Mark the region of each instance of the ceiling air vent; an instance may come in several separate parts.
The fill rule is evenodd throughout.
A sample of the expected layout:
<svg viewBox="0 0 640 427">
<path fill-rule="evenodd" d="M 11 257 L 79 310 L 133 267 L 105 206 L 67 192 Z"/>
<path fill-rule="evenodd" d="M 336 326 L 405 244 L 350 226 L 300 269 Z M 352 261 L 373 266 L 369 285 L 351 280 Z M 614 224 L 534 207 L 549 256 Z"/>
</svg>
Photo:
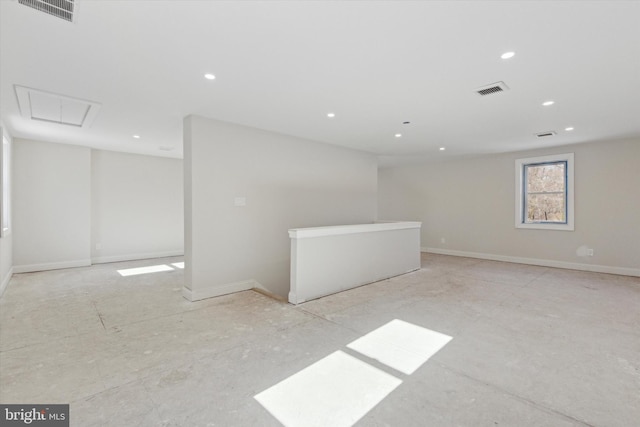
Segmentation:
<svg viewBox="0 0 640 427">
<path fill-rule="evenodd" d="M 538 133 L 535 135 L 539 138 L 549 137 L 553 136 L 557 134 L 555 131 L 549 131 L 545 132 Z"/>
<path fill-rule="evenodd" d="M 74 4 L 74 0 L 19 0 L 19 3 L 62 19 L 66 21 L 73 22 Z"/>
<path fill-rule="evenodd" d="M 80 99 L 21 86 L 15 85 L 15 89 L 21 114 L 24 118 L 34 120 L 78 127 L 85 128 L 89 127 L 97 115 L 100 108 L 101 104 L 94 102 Z"/>
<path fill-rule="evenodd" d="M 484 96 L 502 92 L 509 90 L 508 86 L 504 82 L 500 81 L 492 84 L 481 87 L 474 91 L 481 96 Z"/>
</svg>

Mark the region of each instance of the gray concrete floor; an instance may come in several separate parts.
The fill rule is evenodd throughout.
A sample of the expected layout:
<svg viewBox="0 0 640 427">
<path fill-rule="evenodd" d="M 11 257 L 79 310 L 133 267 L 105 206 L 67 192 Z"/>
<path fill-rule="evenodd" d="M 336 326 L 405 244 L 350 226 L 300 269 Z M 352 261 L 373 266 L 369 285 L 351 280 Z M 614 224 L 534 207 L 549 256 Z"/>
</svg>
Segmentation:
<svg viewBox="0 0 640 427">
<path fill-rule="evenodd" d="M 403 380 L 401 384 L 357 422 L 360 426 L 640 426 L 640 278 L 573 271 L 428 254 L 423 254 L 422 270 L 293 307 L 251 291 L 190 303 L 181 297 L 182 270 L 124 277 L 116 269 L 177 262 L 179 258 L 97 265 L 92 267 L 15 275 L 0 302 L 0 403 L 70 403 L 72 426 L 276 426 L 281 425 L 253 396 L 339 350 Z M 410 376 L 347 349 L 350 342 L 396 318 L 451 336 L 452 340 Z"/>
</svg>

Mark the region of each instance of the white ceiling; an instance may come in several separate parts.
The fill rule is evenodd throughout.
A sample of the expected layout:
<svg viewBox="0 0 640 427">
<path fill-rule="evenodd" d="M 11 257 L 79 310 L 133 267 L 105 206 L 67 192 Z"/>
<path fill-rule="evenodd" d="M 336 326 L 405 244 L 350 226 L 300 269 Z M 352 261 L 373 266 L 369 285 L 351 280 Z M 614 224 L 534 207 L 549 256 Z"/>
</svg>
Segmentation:
<svg viewBox="0 0 640 427">
<path fill-rule="evenodd" d="M 182 157 L 182 117 L 195 114 L 375 153 L 386 159 L 429 158 L 509 151 L 640 135 L 640 1 L 318 1 L 312 2 L 77 0 L 75 23 L 66 22 L 19 4 L 16 0 L 0 0 L 0 82 L 2 119 L 12 136 L 169 157 Z M 23 119 L 16 100 L 14 84 L 101 103 L 99 114 L 88 129 Z M 503 80 L 512 90 L 485 97 L 478 96 L 473 89 Z M 539 141 L 533 134 L 553 129 L 559 134 Z M 507 61 L 499 57 L 508 50 L 517 54 Z M 215 73 L 216 80 L 203 79 L 204 73 Z M 542 101 L 555 100 L 554 106 L 542 107 Z"/>
</svg>

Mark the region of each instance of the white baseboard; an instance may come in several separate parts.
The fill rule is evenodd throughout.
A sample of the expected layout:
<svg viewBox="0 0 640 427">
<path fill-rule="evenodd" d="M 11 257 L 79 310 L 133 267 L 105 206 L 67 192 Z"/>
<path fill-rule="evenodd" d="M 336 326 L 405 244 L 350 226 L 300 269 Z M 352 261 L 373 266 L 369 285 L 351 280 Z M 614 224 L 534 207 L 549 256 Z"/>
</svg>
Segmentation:
<svg viewBox="0 0 640 427">
<path fill-rule="evenodd" d="M 91 266 L 91 259 L 84 259 L 82 260 L 78 260 L 59 262 L 45 263 L 39 264 L 21 265 L 13 266 L 13 270 L 14 274 L 21 273 L 25 273 L 41 271 L 61 269 Z"/>
<path fill-rule="evenodd" d="M 288 293 L 288 301 L 290 304 L 297 305 L 306 302 L 306 300 L 298 300 L 297 294 L 294 292 L 292 291 Z"/>
<path fill-rule="evenodd" d="M 177 250 L 175 251 L 169 251 L 148 253 L 144 253 L 130 254 L 110 256 L 94 257 L 91 260 L 93 264 L 107 263 L 138 260 L 179 256 L 184 256 L 184 250 Z"/>
<path fill-rule="evenodd" d="M 252 279 L 249 280 L 214 286 L 201 290 L 194 291 L 183 286 L 182 293 L 184 298 L 192 302 L 228 294 L 249 290 L 256 288 L 260 289 L 264 289 L 260 283 Z"/>
<path fill-rule="evenodd" d="M 8 271 L 7 273 L 0 284 L 0 297 L 1 297 L 6 289 L 11 278 L 14 272 L 14 268 L 12 266 Z"/>
<path fill-rule="evenodd" d="M 540 259 L 481 253 L 454 250 L 437 248 L 421 247 L 422 252 L 465 257 L 474 258 L 515 263 L 568 269 L 604 273 L 640 277 L 640 269 L 600 265 L 577 263 L 561 261 Z"/>
</svg>

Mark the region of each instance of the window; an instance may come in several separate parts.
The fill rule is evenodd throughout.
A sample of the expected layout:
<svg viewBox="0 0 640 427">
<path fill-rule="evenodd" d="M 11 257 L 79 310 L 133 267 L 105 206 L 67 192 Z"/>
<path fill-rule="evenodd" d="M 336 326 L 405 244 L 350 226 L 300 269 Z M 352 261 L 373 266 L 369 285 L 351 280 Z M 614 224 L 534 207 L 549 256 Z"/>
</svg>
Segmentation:
<svg viewBox="0 0 640 427">
<path fill-rule="evenodd" d="M 10 230 L 10 187 L 11 189 L 10 180 L 10 158 L 11 154 L 10 152 L 11 146 L 9 141 L 3 134 L 2 139 L 2 149 L 0 152 L 2 158 L 0 163 L 1 169 L 0 179 L 1 181 L 1 205 L 0 218 L 1 232 L 0 236 L 5 236 L 9 234 Z"/>
<path fill-rule="evenodd" d="M 524 228 L 574 231 L 573 174 L 573 153 L 521 159 L 516 160 L 516 228 Z"/>
</svg>

